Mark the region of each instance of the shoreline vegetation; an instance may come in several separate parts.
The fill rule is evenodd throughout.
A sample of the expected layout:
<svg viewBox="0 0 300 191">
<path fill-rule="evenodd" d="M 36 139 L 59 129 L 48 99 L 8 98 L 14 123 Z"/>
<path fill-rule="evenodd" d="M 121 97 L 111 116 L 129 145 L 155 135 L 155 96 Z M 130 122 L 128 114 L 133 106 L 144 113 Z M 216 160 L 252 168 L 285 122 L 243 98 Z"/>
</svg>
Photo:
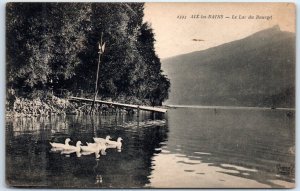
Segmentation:
<svg viewBox="0 0 300 191">
<path fill-rule="evenodd" d="M 48 98 L 44 99 L 36 98 L 32 99 L 19 97 L 16 97 L 14 102 L 11 102 L 7 101 L 6 104 L 6 117 L 29 117 L 44 116 L 48 116 L 54 114 L 64 115 L 69 114 L 75 114 L 79 111 L 75 108 L 75 104 L 69 102 L 67 99 L 63 98 L 59 98 L 55 96 L 49 96 Z"/>
<path fill-rule="evenodd" d="M 69 101 L 67 96 L 61 97 L 56 96 L 48 92 L 43 94 L 39 93 L 39 96 L 32 97 L 32 95 L 27 97 L 23 96 L 17 96 L 13 95 L 14 90 L 9 89 L 7 93 L 6 102 L 6 117 L 31 117 L 57 115 L 71 115 L 90 114 L 91 104 L 81 103 L 72 101 L 72 102 Z M 91 114 L 112 114 L 117 112 L 130 113 L 134 113 L 133 109 L 118 109 L 108 105 L 104 104 L 97 104 L 97 105 Z M 131 97 L 121 98 L 113 100 L 117 102 L 125 102 L 130 104 L 145 105 L 151 105 L 150 102 L 138 100 L 137 98 Z M 110 98 L 106 98 L 102 100 L 111 101 L 112 99 Z"/>
</svg>

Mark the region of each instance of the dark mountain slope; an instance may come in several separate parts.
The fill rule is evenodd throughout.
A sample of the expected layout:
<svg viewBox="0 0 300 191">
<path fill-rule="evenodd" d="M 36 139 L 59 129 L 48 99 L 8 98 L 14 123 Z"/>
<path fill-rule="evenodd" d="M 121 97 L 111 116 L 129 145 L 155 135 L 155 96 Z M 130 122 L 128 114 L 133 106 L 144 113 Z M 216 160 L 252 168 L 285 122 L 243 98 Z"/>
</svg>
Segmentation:
<svg viewBox="0 0 300 191">
<path fill-rule="evenodd" d="M 281 31 L 277 25 L 269 29 L 258 32 L 248 37 L 205 50 L 177 56 L 162 60 L 162 68 L 171 80 L 171 93 L 166 104 L 199 105 L 252 106 L 283 107 L 294 107 L 295 103 L 295 42 L 295 34 Z"/>
</svg>

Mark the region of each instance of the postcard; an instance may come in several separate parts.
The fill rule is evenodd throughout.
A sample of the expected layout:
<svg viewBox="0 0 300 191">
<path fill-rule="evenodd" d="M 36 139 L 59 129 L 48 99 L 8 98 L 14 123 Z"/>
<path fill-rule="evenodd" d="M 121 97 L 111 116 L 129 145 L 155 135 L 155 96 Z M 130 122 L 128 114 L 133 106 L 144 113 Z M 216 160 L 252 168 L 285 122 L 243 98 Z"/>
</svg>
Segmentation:
<svg viewBox="0 0 300 191">
<path fill-rule="evenodd" d="M 8 187 L 43 188 L 247 188 L 295 188 L 295 72 L 296 44 L 295 3 L 207 3 L 193 2 L 99 3 L 95 2 L 75 3 L 50 2 L 46 3 L 30 2 L 8 2 L 6 6 L 6 154 L 6 183 Z"/>
</svg>

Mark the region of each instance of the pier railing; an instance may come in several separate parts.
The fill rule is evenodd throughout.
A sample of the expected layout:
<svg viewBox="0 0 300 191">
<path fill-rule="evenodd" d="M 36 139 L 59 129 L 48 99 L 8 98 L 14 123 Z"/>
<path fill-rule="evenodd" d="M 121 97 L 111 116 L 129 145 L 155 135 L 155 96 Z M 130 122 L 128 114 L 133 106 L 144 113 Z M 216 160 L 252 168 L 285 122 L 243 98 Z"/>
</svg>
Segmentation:
<svg viewBox="0 0 300 191">
<path fill-rule="evenodd" d="M 115 102 L 109 101 L 97 100 L 96 98 L 95 103 L 97 103 L 104 104 L 113 106 L 121 108 L 126 108 L 135 109 L 139 111 L 139 110 L 150 111 L 162 113 L 166 113 L 167 111 L 167 109 L 158 107 L 145 106 L 141 105 L 128 104 Z M 72 101 L 89 102 L 93 102 L 93 99 L 84 98 L 76 97 L 71 97 L 73 96 L 69 97 L 69 100 Z"/>
</svg>

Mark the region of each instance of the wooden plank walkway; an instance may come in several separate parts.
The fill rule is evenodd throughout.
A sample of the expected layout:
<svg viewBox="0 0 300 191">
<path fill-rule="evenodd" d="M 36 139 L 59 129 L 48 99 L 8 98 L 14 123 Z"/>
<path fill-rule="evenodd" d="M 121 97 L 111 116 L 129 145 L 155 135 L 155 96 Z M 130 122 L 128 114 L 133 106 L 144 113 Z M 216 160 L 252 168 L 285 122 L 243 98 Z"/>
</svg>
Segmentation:
<svg viewBox="0 0 300 191">
<path fill-rule="evenodd" d="M 155 112 L 166 113 L 167 111 L 167 109 L 156 107 L 146 106 L 134 105 L 130 104 L 126 104 L 115 102 L 105 101 L 99 100 L 95 100 L 95 103 L 100 103 L 109 105 L 113 105 L 119 107 L 129 108 L 134 109 L 138 109 L 146 111 L 151 111 Z M 78 97 L 69 97 L 69 100 L 80 101 L 89 102 L 93 102 L 93 99 L 82 98 Z"/>
</svg>

